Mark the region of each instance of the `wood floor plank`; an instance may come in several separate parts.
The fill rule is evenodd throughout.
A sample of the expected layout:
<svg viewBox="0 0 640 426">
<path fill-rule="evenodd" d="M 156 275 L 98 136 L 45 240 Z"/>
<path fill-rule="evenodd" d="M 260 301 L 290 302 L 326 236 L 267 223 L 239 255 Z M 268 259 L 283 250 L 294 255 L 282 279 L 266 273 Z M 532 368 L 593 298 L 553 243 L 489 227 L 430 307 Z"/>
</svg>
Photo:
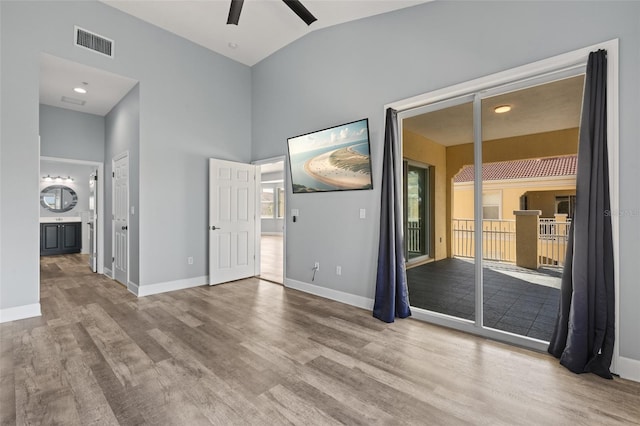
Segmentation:
<svg viewBox="0 0 640 426">
<path fill-rule="evenodd" d="M 0 325 L 0 420 L 0 426 L 16 424 L 16 403 L 15 380 L 14 341 L 14 326 L 10 323 Z"/>
<path fill-rule="evenodd" d="M 79 417 L 84 425 L 118 425 L 117 420 L 90 368 L 84 361 L 84 354 L 75 338 L 72 326 L 56 327 L 53 331 L 57 349 L 62 361 L 62 368 L 73 393 Z"/>
<path fill-rule="evenodd" d="M 467 424 L 506 425 L 573 424 L 640 425 L 640 384 L 618 378 L 608 382 L 592 374 L 574 375 L 551 356 L 408 319 L 389 324 L 374 319 L 370 312 L 254 278 L 216 286 L 204 286 L 139 298 L 114 281 L 89 271 L 86 256 L 76 254 L 41 258 L 41 317 L 0 324 L 0 425 L 60 424 L 69 425 L 324 425 Z"/>
</svg>

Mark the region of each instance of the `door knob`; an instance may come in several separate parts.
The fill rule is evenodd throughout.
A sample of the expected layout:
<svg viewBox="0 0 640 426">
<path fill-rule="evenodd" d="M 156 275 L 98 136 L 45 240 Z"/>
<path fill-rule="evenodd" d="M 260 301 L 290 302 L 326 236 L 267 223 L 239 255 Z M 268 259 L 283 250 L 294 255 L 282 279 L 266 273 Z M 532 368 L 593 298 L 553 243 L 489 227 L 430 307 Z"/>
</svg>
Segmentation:
<svg viewBox="0 0 640 426">
<path fill-rule="evenodd" d="M 128 226 L 122 226 L 122 230 L 127 230 L 128 228 Z"/>
<path fill-rule="evenodd" d="M 219 230 L 222 228 L 219 228 L 214 225 L 209 229 L 214 230 Z"/>
</svg>

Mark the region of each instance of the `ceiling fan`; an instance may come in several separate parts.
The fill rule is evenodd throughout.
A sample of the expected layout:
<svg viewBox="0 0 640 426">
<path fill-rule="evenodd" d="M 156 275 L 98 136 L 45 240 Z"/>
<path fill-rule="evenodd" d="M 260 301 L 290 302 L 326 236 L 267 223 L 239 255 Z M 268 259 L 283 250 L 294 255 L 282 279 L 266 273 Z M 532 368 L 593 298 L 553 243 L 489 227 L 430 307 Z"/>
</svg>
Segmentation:
<svg viewBox="0 0 640 426">
<path fill-rule="evenodd" d="M 317 20 L 299 0 L 283 0 L 286 5 L 299 17 L 308 25 Z M 240 15 L 244 1 L 245 0 L 231 0 L 231 4 L 228 17 L 227 24 L 238 25 Z"/>
</svg>

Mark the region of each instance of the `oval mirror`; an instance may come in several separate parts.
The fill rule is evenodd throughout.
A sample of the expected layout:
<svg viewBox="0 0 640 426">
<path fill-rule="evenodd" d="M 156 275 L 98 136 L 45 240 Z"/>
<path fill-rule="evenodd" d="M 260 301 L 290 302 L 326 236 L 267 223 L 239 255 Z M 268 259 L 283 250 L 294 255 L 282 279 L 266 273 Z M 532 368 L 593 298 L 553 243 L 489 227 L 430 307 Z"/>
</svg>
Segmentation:
<svg viewBox="0 0 640 426">
<path fill-rule="evenodd" d="M 78 200 L 76 192 L 72 189 L 63 185 L 52 185 L 42 189 L 40 196 L 40 202 L 42 207 L 52 212 L 59 213 L 70 211 L 72 209 L 76 206 Z"/>
</svg>

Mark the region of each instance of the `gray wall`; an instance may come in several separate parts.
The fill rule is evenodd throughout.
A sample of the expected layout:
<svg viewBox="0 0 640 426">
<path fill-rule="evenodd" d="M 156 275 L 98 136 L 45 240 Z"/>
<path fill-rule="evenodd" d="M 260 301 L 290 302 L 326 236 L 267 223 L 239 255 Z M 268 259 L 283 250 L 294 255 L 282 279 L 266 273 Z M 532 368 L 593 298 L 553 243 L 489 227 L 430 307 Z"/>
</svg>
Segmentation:
<svg viewBox="0 0 640 426">
<path fill-rule="evenodd" d="M 284 219 L 269 219 L 261 218 L 261 233 L 266 234 L 272 234 L 277 233 L 282 234 L 284 230 Z"/>
<path fill-rule="evenodd" d="M 139 285 L 207 276 L 208 157 L 247 162 L 251 159 L 251 69 L 98 2 L 21 2 L 1 1 L 0 6 L 0 46 L 2 54 L 0 84 L 1 119 L 0 199 L 12 199 L 11 205 L 0 203 L 0 309 L 34 304 L 39 302 L 38 225 L 39 161 L 39 56 L 42 52 L 132 78 L 140 82 L 139 201 Z M 72 32 L 75 24 L 114 40 L 116 56 L 112 59 L 72 46 Z M 194 265 L 187 265 L 187 256 L 194 256 Z M 171 194 L 173 202 L 167 204 L 167 194 Z"/>
<path fill-rule="evenodd" d="M 104 191 L 105 216 L 110 219 L 113 205 L 112 198 L 113 182 L 111 178 L 113 170 L 113 158 L 126 152 L 128 156 L 129 168 L 129 220 L 128 224 L 129 246 L 129 281 L 138 284 L 140 267 L 139 262 L 140 231 L 139 212 L 139 163 L 140 141 L 140 91 L 138 83 L 125 96 L 105 117 L 105 144 L 104 148 L 105 166 L 105 180 Z M 112 249 L 113 229 L 111 220 L 105 220 L 104 240 L 105 266 L 113 272 L 112 264 L 109 260 L 112 256 Z"/>
<path fill-rule="evenodd" d="M 640 268 L 636 258 L 640 248 L 640 200 L 635 186 L 639 179 L 640 146 L 637 142 L 640 89 L 638 77 L 640 70 L 640 2 L 434 2 L 313 32 L 253 66 L 253 145 L 252 158 L 257 160 L 285 154 L 287 137 L 366 117 L 370 119 L 374 190 L 293 195 L 287 187 L 288 209 L 299 208 L 300 218 L 295 224 L 287 217 L 287 278 L 310 283 L 314 261 L 322 264 L 313 284 L 373 299 L 376 272 L 382 147 L 384 130 L 383 106 L 388 103 L 543 59 L 614 38 L 620 39 L 620 208 L 628 214 L 620 218 L 620 351 L 622 356 L 640 361 L 640 340 L 638 336 L 640 288 L 637 284 Z M 359 207 L 368 211 L 365 221 L 358 218 Z M 342 265 L 342 276 L 334 275 L 335 265 Z"/>
<path fill-rule="evenodd" d="M 104 158 L 104 148 L 105 124 L 104 117 L 41 104 L 39 104 L 39 128 L 41 140 L 41 155 L 69 159 L 103 162 Z"/>
</svg>

